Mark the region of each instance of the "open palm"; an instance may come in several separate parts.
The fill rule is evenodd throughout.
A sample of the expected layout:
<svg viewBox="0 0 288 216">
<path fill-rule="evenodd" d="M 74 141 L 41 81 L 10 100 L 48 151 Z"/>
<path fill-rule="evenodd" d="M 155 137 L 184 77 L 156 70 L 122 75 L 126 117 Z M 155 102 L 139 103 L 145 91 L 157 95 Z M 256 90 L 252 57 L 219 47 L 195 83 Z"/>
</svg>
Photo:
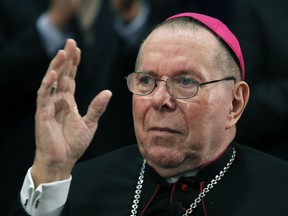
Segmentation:
<svg viewBox="0 0 288 216">
<path fill-rule="evenodd" d="M 105 110 L 111 96 L 111 92 L 107 90 L 103 91 L 95 97 L 91 103 L 85 116 L 80 116 L 74 96 L 75 88 L 75 78 L 78 65 L 80 61 L 80 50 L 73 39 L 68 39 L 64 49 L 59 51 L 50 64 L 46 74 L 42 81 L 41 85 L 38 91 L 37 104 L 37 109 L 35 117 L 36 127 L 36 155 L 32 169 L 33 180 L 39 183 L 47 181 L 52 181 L 64 179 L 69 176 L 74 165 L 88 147 L 93 137 L 98 126 L 98 121 L 100 117 Z M 40 178 L 40 176 L 46 176 L 45 179 Z"/>
</svg>

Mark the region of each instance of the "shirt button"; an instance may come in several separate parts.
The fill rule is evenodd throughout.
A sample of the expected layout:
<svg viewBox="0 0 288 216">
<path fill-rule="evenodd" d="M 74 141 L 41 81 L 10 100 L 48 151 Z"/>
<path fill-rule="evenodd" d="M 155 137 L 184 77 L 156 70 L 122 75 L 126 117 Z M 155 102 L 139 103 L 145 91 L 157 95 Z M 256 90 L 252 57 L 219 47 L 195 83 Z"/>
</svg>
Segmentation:
<svg viewBox="0 0 288 216">
<path fill-rule="evenodd" d="M 181 190 L 184 192 L 186 192 L 188 189 L 188 185 L 186 184 L 182 184 L 181 186 Z"/>
</svg>

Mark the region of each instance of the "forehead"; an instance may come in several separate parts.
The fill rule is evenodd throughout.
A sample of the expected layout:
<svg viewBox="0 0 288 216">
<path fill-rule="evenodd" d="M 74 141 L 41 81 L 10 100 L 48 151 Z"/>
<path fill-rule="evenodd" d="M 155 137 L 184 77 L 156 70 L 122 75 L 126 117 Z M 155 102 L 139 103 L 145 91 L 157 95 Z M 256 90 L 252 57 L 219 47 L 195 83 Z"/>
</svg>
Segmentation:
<svg viewBox="0 0 288 216">
<path fill-rule="evenodd" d="M 213 59 L 219 42 L 211 32 L 203 28 L 193 29 L 186 29 L 179 27 L 170 28 L 166 26 L 162 26 L 151 33 L 142 46 L 140 52 L 138 66 L 137 70 L 159 72 L 164 71 L 168 72 L 189 71 L 193 73 L 198 73 L 209 68 L 214 67 Z"/>
</svg>

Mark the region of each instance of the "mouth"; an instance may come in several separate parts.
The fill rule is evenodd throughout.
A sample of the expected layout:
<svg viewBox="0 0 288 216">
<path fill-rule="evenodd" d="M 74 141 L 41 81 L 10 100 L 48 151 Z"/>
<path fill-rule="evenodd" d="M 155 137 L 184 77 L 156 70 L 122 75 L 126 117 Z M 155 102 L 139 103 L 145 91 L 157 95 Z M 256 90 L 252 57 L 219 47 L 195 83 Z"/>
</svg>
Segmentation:
<svg viewBox="0 0 288 216">
<path fill-rule="evenodd" d="M 170 133 L 179 134 L 179 132 L 173 129 L 166 127 L 152 127 L 147 131 L 155 132 L 166 133 Z"/>
</svg>

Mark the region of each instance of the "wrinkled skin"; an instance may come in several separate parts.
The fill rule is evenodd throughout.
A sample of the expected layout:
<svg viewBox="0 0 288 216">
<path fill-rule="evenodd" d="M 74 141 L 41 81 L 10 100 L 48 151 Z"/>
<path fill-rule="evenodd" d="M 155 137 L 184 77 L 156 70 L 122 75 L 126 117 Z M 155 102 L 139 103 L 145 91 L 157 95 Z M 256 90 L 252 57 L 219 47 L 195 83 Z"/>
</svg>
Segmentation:
<svg viewBox="0 0 288 216">
<path fill-rule="evenodd" d="M 218 156 L 230 143 L 235 135 L 235 125 L 241 114 L 246 104 L 248 97 L 248 88 L 245 82 L 241 82 L 225 81 L 201 87 L 198 93 L 194 98 L 186 99 L 176 99 L 171 96 L 166 89 L 164 82 L 159 82 L 157 88 L 149 95 L 145 96 L 133 95 L 133 112 L 136 135 L 139 147 L 142 154 L 150 165 L 156 169 L 161 176 L 172 176 L 186 171 L 195 169 Z M 173 30 L 162 27 L 151 34 L 146 41 L 141 50 L 140 58 L 136 70 L 143 72 L 149 72 L 158 78 L 165 80 L 170 77 L 186 72 L 190 73 L 197 81 L 202 82 L 223 78 L 223 74 L 214 64 L 211 60 L 219 43 L 211 33 L 206 30 L 200 30 L 193 32 L 186 30 Z"/>
<path fill-rule="evenodd" d="M 44 78 L 38 91 L 37 102 L 37 108 L 35 117 L 36 127 L 36 156 L 31 170 L 35 187 L 41 183 L 67 179 L 70 175 L 73 166 L 86 150 L 90 143 L 98 126 L 98 121 L 100 117 L 105 110 L 112 93 L 107 90 L 100 92 L 91 103 L 85 116 L 81 116 L 78 112 L 74 96 L 75 88 L 75 78 L 80 59 L 80 51 L 74 40 L 70 39 L 66 43 L 64 50 L 60 50 L 51 62 Z"/>
</svg>

